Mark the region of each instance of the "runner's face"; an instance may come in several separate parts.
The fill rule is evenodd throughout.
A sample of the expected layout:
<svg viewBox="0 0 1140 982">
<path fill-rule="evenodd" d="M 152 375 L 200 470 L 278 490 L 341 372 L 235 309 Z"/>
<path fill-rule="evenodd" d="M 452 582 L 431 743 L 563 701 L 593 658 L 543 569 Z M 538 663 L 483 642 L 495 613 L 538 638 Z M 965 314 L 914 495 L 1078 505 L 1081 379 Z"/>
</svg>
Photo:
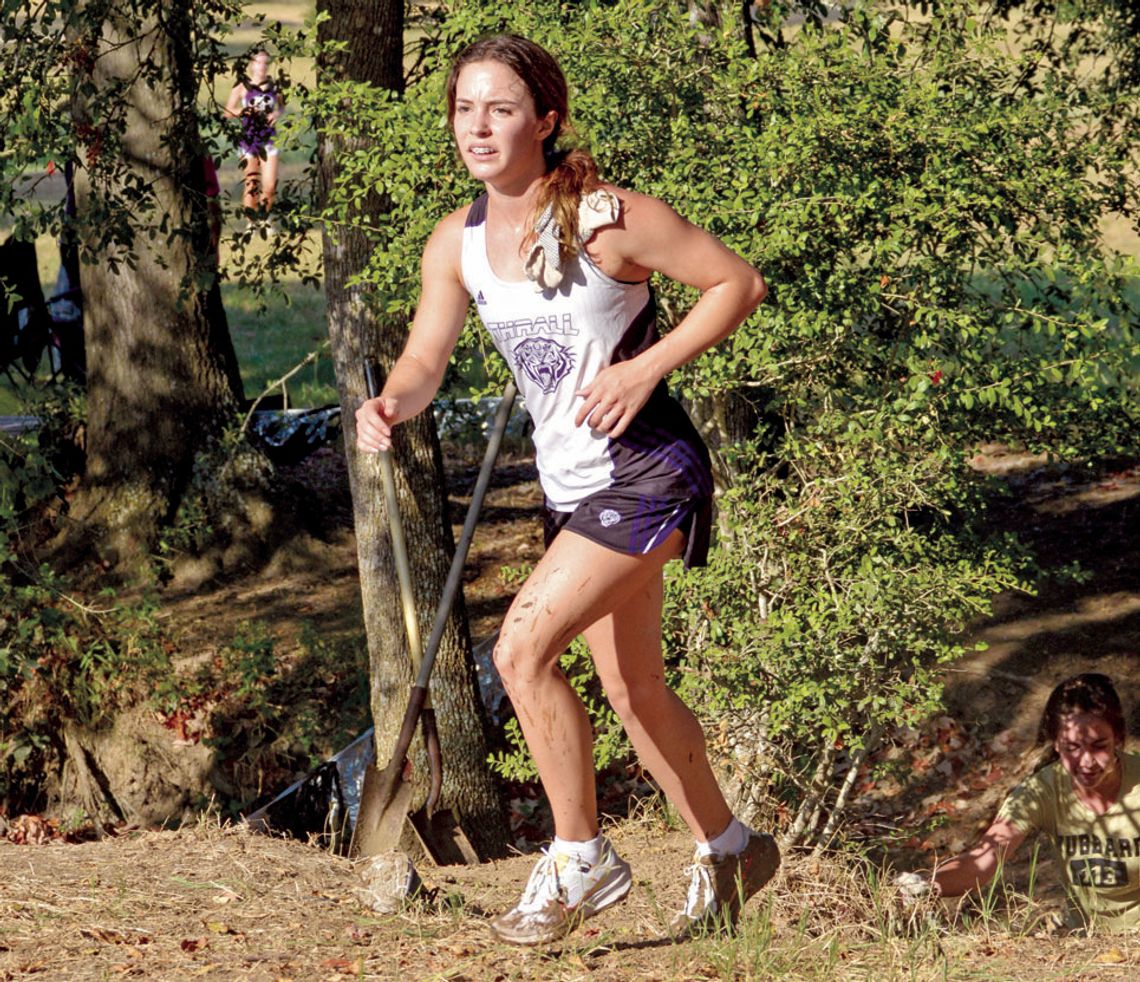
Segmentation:
<svg viewBox="0 0 1140 982">
<path fill-rule="evenodd" d="M 1054 746 L 1064 767 L 1077 785 L 1088 790 L 1103 790 L 1118 772 L 1118 742 L 1110 724 L 1100 716 L 1087 713 L 1080 713 L 1063 717 Z"/>
<path fill-rule="evenodd" d="M 557 115 L 552 111 L 541 119 L 537 117 L 533 99 L 525 83 L 509 68 L 495 60 L 470 63 L 462 68 L 457 79 L 452 124 L 461 158 L 473 177 L 481 181 L 505 185 L 515 181 L 530 182 L 545 173 L 542 142 L 552 131 Z"/>
<path fill-rule="evenodd" d="M 267 75 L 269 58 L 266 53 L 258 53 L 252 57 L 249 63 L 249 80 L 255 83 L 261 83 L 266 79 Z"/>
</svg>

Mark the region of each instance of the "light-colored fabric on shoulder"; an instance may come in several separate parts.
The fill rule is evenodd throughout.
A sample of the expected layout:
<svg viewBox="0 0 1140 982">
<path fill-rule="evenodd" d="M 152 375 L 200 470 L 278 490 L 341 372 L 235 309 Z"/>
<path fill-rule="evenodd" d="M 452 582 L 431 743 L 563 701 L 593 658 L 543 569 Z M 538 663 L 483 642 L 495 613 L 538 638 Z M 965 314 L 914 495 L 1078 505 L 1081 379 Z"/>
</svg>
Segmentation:
<svg viewBox="0 0 1140 982">
<path fill-rule="evenodd" d="M 563 277 L 562 261 L 559 245 L 561 229 L 553 214 L 552 207 L 547 205 L 535 225 L 534 231 L 536 239 L 526 259 L 525 270 L 527 277 L 535 283 L 536 292 L 555 289 L 560 285 Z M 578 238 L 580 246 L 598 229 L 615 223 L 621 215 L 621 204 L 616 195 L 602 187 L 582 196 L 579 203 L 578 216 Z"/>
</svg>

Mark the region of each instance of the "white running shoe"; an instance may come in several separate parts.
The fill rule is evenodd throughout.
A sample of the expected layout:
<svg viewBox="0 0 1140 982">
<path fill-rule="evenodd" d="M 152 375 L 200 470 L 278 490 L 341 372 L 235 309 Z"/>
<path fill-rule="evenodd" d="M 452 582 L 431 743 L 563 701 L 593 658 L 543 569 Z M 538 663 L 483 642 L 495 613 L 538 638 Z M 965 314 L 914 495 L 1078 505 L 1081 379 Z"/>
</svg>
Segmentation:
<svg viewBox="0 0 1140 982">
<path fill-rule="evenodd" d="M 574 930 L 583 920 L 620 901 L 628 894 L 632 881 L 629 864 L 619 857 L 608 840 L 604 838 L 598 863 L 590 866 L 571 856 L 555 852 L 553 847 L 543 850 L 543 856 L 534 867 L 518 905 L 490 921 L 491 929 L 501 940 L 522 945 L 536 945 L 558 940 Z"/>
<path fill-rule="evenodd" d="M 679 941 L 716 929 L 732 928 L 736 923 L 742 906 L 774 876 L 780 864 L 781 858 L 777 844 L 771 835 L 750 832 L 747 844 L 739 854 L 727 856 L 697 856 L 690 868 L 691 878 L 684 909 L 673 918 L 669 927 L 670 937 Z"/>
</svg>

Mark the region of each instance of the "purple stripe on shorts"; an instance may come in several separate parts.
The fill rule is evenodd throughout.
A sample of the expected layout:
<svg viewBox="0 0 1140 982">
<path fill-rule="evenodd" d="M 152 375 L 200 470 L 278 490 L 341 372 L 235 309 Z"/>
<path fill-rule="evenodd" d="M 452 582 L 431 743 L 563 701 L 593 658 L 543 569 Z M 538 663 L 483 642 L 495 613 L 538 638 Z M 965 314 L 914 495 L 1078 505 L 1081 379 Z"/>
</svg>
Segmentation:
<svg viewBox="0 0 1140 982">
<path fill-rule="evenodd" d="M 634 420 L 627 434 L 640 444 L 639 449 L 659 448 L 663 450 L 672 449 L 688 458 L 691 464 L 702 470 L 707 469 L 705 460 L 692 440 L 685 438 L 689 434 L 678 433 L 676 429 L 650 423 L 643 416 Z M 678 405 L 669 401 L 681 421 L 691 428 L 689 420 Z M 693 432 L 694 439 L 699 439 Z M 688 469 L 681 466 L 681 470 Z"/>
<path fill-rule="evenodd" d="M 620 444 L 624 442 L 634 449 L 654 459 L 662 461 L 687 481 L 690 490 L 703 496 L 710 494 L 712 489 L 708 464 L 693 445 L 669 430 L 646 426 L 638 426 L 636 423 L 615 443 Z"/>
<path fill-rule="evenodd" d="M 642 496 L 639 500 L 639 510 L 631 522 L 630 551 L 644 554 L 660 543 L 667 535 L 680 525 L 684 515 L 683 509 L 679 506 L 674 507 L 664 520 L 660 520 L 660 510 L 663 505 L 667 507 L 670 500 Z"/>
</svg>

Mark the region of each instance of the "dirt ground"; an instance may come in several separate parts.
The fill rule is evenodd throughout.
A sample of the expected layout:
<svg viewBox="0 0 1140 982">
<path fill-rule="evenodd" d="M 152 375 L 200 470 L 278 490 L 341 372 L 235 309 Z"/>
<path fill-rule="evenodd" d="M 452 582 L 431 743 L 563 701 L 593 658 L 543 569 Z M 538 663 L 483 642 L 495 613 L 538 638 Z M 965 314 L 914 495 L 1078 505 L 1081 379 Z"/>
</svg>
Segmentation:
<svg viewBox="0 0 1140 982">
<path fill-rule="evenodd" d="M 164 617 L 180 635 L 184 648 L 206 648 L 226 643 L 242 623 L 258 618 L 271 625 L 285 648 L 296 644 L 297 624 L 307 620 L 322 634 L 333 635 L 362 631 L 355 537 L 352 533 L 352 508 L 341 450 L 324 447 L 301 463 L 284 470 L 286 480 L 319 503 L 323 521 L 317 536 L 281 554 L 261 572 L 211 589 L 172 594 L 164 605 Z M 540 508 L 542 500 L 532 459 L 504 453 L 498 460 L 468 557 L 462 590 L 475 644 L 494 634 L 511 597 L 500 576 L 501 567 L 537 561 L 542 551 Z M 479 461 L 454 463 L 449 470 L 451 517 L 455 534 L 459 535 L 477 475 Z"/>
<path fill-rule="evenodd" d="M 691 841 L 648 810 L 609 829 L 620 850 L 635 864 L 635 888 L 624 905 L 593 920 L 567 943 L 542 950 L 518 950 L 493 941 L 484 920 L 516 899 L 535 857 L 521 856 L 491 865 L 420 870 L 435 894 L 431 903 L 397 915 L 375 915 L 355 898 L 357 879 L 350 862 L 295 841 L 258 836 L 209 818 L 177 831 L 131 831 L 97 842 L 65 846 L 26 829 L 0 843 L 0 979 L 215 978 L 238 979 L 516 979 L 923 978 L 1130 979 L 1140 977 L 1140 937 L 1092 939 L 972 929 L 917 940 L 890 932 L 889 918 L 840 864 L 792 857 L 772 887 L 751 904 L 738 943 L 704 941 L 677 946 L 659 937 L 668 911 L 681 903 Z M 1032 765 L 1032 739 L 1044 698 L 1057 680 L 1076 671 L 1099 670 L 1114 676 L 1129 707 L 1132 739 L 1140 737 L 1140 583 L 1136 529 L 1140 526 L 1140 469 L 1123 463 L 1092 470 L 1059 470 L 990 446 L 976 465 L 1006 475 L 1017 495 L 994 514 L 995 526 L 1017 528 L 1030 537 L 1051 567 L 1078 560 L 1090 573 L 1080 584 L 1045 582 L 1036 596 L 1006 595 L 973 631 L 990 648 L 955 665 L 947 675 L 947 714 L 882 751 L 908 757 L 910 777 L 901 781 L 864 784 L 854 807 L 858 826 L 869 834 L 896 833 L 896 862 L 925 864 L 965 845 L 988 820 L 1001 797 Z M 163 613 L 187 644 L 201 648 L 224 643 L 244 619 L 270 622 L 287 648 L 293 624 L 305 619 L 327 634 L 359 632 L 360 616 L 350 509 L 334 451 L 313 458 L 295 478 L 325 491 L 329 529 L 321 541 L 245 580 L 171 599 Z M 491 635 L 508 598 L 498 573 L 502 565 L 535 560 L 539 556 L 538 491 L 531 464 L 521 457 L 501 464 L 474 547 L 465 587 L 475 640 Z M 455 522 L 461 521 L 474 470 L 453 473 Z M 1046 863 L 1040 875 L 1047 907 L 1055 878 Z M 1027 881 L 1026 857 L 1011 872 L 1015 884 Z"/>
<path fill-rule="evenodd" d="M 661 935 L 669 911 L 681 903 L 691 842 L 685 834 L 643 817 L 608 830 L 620 852 L 634 864 L 635 884 L 626 902 L 597 916 L 561 944 L 524 950 L 497 942 L 486 927 L 487 918 L 515 901 L 534 860 L 529 855 L 480 866 L 420 870 L 434 894 L 430 901 L 397 915 L 376 915 L 361 905 L 356 895 L 358 875 L 349 861 L 298 843 L 209 822 L 172 832 L 142 831 L 82 845 L 0 846 L 0 979 L 105 980 L 125 977 L 146 979 L 309 980 L 592 980 L 835 979 L 1134 979 L 1140 971 L 1140 946 L 1130 940 L 1013 935 L 1003 932 L 947 932 L 917 940 L 895 930 L 840 864 L 791 860 L 761 897 L 750 903 L 735 942 L 704 940 L 675 945 Z"/>
<path fill-rule="evenodd" d="M 995 527 L 1015 529 L 1033 544 L 1045 569 L 1057 569 L 1076 562 L 1088 575 L 1081 583 L 1045 578 L 1035 595 L 1008 593 L 996 599 L 993 615 L 975 624 L 973 637 L 989 646 L 953 665 L 945 674 L 947 713 L 900 750 L 912 754 L 913 780 L 896 796 L 890 786 L 872 789 L 864 802 L 888 824 L 912 829 L 922 819 L 938 818 L 941 826 L 917 842 L 921 854 L 958 852 L 986 825 L 1007 789 L 1032 770 L 1039 756 L 1034 742 L 1045 701 L 1057 681 L 1079 672 L 1098 671 L 1113 677 L 1127 711 L 1133 750 L 1140 735 L 1140 510 L 1140 467 L 1114 464 L 1098 470 L 1048 469 L 1043 462 L 990 447 L 974 461 L 979 469 L 1006 475 L 1016 495 L 994 513 Z"/>
</svg>

